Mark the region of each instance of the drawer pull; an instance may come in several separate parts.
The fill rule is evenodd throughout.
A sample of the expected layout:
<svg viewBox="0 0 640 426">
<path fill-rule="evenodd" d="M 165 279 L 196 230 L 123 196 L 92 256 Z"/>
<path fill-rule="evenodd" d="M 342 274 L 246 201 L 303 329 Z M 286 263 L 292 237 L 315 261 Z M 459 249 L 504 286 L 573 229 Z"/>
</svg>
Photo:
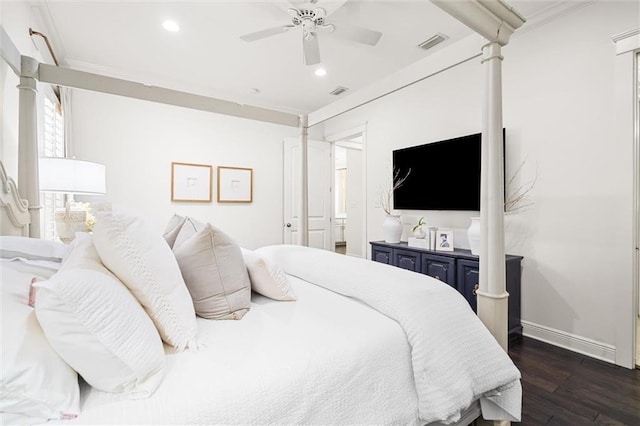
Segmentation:
<svg viewBox="0 0 640 426">
<path fill-rule="evenodd" d="M 440 280 L 440 277 L 437 275 L 434 277 L 439 280 Z"/>
<path fill-rule="evenodd" d="M 473 296 L 477 296 L 477 290 L 479 289 L 479 285 L 480 284 L 476 283 L 473 288 L 472 292 Z"/>
</svg>

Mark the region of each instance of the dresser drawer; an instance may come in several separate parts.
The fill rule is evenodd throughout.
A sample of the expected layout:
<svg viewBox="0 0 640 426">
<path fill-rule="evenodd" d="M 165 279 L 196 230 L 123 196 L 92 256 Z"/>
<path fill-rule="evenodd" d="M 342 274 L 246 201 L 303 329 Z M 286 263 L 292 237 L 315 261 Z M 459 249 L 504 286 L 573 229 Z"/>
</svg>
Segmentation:
<svg viewBox="0 0 640 426">
<path fill-rule="evenodd" d="M 457 262 L 457 290 L 463 295 L 470 305 L 473 311 L 477 313 L 477 299 L 475 293 L 479 284 L 479 262 L 461 259 Z"/>
<path fill-rule="evenodd" d="M 420 254 L 414 251 L 398 249 L 393 249 L 393 265 L 398 267 L 416 272 L 420 272 L 421 263 L 420 260 Z"/>
<path fill-rule="evenodd" d="M 372 260 L 382 263 L 391 265 L 393 264 L 392 259 L 392 249 L 387 247 L 377 246 L 372 246 Z"/>
<path fill-rule="evenodd" d="M 456 288 L 455 265 L 455 259 L 450 257 L 422 253 L 421 258 L 421 273 L 431 276 Z"/>
</svg>

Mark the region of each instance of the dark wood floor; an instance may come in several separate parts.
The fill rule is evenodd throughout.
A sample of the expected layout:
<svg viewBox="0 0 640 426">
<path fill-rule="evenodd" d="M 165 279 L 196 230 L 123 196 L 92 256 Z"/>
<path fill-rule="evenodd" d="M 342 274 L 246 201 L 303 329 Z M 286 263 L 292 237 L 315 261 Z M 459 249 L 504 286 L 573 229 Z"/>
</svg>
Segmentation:
<svg viewBox="0 0 640 426">
<path fill-rule="evenodd" d="M 586 425 L 595 424 L 640 426 L 640 370 L 630 370 L 604 362 L 525 337 L 521 343 L 511 346 L 509 353 L 522 375 L 523 397 L 523 406 L 522 425 Z"/>
</svg>

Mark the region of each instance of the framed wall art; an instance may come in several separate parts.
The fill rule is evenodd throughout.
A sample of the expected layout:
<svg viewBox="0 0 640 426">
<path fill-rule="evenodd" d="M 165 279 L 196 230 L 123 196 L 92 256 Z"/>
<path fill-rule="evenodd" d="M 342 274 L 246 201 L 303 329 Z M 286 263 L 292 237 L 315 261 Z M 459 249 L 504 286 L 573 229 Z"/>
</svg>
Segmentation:
<svg viewBox="0 0 640 426">
<path fill-rule="evenodd" d="M 186 202 L 212 202 L 212 166 L 208 165 L 185 163 L 171 162 L 171 201 Z"/>
<path fill-rule="evenodd" d="M 221 203 L 251 203 L 253 194 L 253 184 L 252 180 L 253 170 L 250 168 L 246 168 L 219 166 L 217 169 L 217 201 Z"/>
</svg>

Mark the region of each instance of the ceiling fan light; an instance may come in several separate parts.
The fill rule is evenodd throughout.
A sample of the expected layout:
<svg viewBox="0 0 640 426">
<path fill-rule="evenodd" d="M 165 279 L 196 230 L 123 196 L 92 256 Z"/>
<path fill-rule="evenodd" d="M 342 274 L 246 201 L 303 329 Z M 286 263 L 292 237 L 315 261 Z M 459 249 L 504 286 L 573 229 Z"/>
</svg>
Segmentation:
<svg viewBox="0 0 640 426">
<path fill-rule="evenodd" d="M 177 32 L 181 29 L 180 28 L 176 22 L 171 20 L 165 20 L 162 25 L 164 29 L 170 32 Z"/>
<path fill-rule="evenodd" d="M 317 68 L 314 72 L 315 75 L 319 77 L 323 77 L 326 76 L 327 72 L 325 68 L 319 67 L 321 68 Z"/>
</svg>

